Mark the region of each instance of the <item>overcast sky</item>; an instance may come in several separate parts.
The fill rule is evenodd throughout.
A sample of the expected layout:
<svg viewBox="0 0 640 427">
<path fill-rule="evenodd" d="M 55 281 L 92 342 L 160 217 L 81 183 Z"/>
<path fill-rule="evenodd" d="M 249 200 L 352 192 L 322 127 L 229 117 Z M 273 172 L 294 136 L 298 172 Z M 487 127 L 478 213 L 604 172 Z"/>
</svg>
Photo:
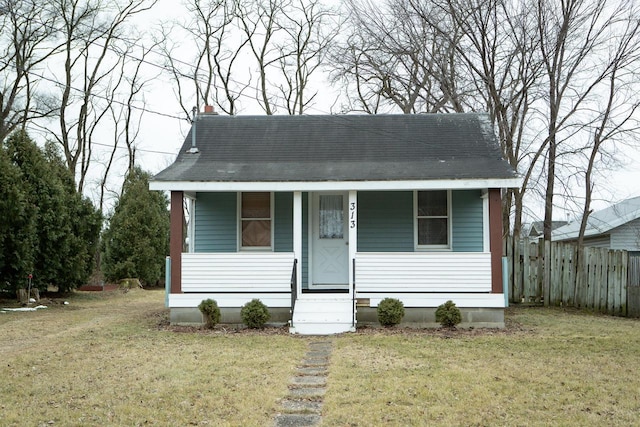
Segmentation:
<svg viewBox="0 0 640 427">
<path fill-rule="evenodd" d="M 185 119 L 171 118 L 167 116 L 184 117 L 168 78 L 164 76 L 156 79 L 148 87 L 146 98 L 146 109 L 163 114 L 165 116 L 149 113 L 144 115 L 137 144 L 138 151 L 136 156 L 137 164 L 152 173 L 157 173 L 172 162 L 190 127 L 189 123 Z M 618 171 L 612 171 L 605 183 L 601 177 L 596 183 L 598 190 L 592 205 L 596 211 L 616 202 L 631 197 L 640 196 L 640 152 L 629 150 L 621 160 L 625 163 Z M 327 81 L 317 83 L 320 95 L 314 107 L 308 110 L 308 114 L 330 114 L 337 92 L 330 87 Z M 160 0 L 155 9 L 156 19 L 148 19 L 149 23 L 165 20 L 169 17 L 173 17 L 183 8 L 171 0 Z M 567 211 L 563 209 L 561 199 L 557 198 L 557 207 L 554 213 L 555 219 L 566 219 Z M 245 108 L 240 114 L 264 114 L 258 107 L 251 109 L 245 106 L 256 103 L 244 102 Z M 537 207 L 531 205 L 531 210 L 543 217 L 543 205 Z M 160 57 L 149 57 L 150 61 L 161 63 Z M 252 91 L 246 91 L 248 96 L 252 95 Z"/>
</svg>

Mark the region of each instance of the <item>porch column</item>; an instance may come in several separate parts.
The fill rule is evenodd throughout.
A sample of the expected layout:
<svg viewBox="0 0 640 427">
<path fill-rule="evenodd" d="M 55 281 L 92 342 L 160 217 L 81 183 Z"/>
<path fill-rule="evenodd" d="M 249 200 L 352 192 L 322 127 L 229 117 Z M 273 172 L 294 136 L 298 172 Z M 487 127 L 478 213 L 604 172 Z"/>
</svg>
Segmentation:
<svg viewBox="0 0 640 427">
<path fill-rule="evenodd" d="M 503 293 L 502 270 L 502 211 L 501 190 L 494 188 L 489 190 L 489 220 L 491 263 L 491 271 L 492 293 Z"/>
<path fill-rule="evenodd" d="M 354 262 L 357 250 L 357 219 L 358 215 L 357 208 L 357 191 L 349 191 L 348 212 L 348 236 L 349 270 L 349 293 L 353 293 L 354 272 Z"/>
<path fill-rule="evenodd" d="M 170 221 L 170 246 L 171 268 L 171 293 L 181 293 L 181 257 L 183 245 L 183 191 L 171 191 Z"/>
<path fill-rule="evenodd" d="M 302 225 L 302 193 L 296 190 L 293 194 L 293 245 L 294 257 L 298 260 L 296 281 L 297 283 L 297 293 L 299 296 L 302 292 L 302 249 L 303 245 L 302 240 L 303 240 Z"/>
</svg>

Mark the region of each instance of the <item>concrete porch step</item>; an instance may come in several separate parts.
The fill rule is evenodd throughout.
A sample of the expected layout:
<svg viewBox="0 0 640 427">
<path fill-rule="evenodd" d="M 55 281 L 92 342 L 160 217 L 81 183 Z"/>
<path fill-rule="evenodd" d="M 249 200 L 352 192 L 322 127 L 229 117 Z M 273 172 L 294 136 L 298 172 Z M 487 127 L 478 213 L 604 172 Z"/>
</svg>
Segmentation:
<svg viewBox="0 0 640 427">
<path fill-rule="evenodd" d="M 355 330 L 353 323 L 353 302 L 351 298 L 339 297 L 334 298 L 324 297 L 319 297 L 315 298 L 303 298 L 296 301 L 290 332 L 303 335 L 326 335 L 347 332 Z"/>
</svg>

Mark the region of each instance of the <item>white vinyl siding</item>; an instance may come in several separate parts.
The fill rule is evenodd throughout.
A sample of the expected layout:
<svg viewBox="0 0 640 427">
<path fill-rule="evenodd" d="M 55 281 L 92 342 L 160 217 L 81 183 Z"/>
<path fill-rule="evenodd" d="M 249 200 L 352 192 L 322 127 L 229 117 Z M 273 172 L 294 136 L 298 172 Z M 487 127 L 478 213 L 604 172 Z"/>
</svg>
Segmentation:
<svg viewBox="0 0 640 427">
<path fill-rule="evenodd" d="M 636 251 L 640 250 L 640 219 L 636 219 L 611 230 L 610 235 L 610 249 Z"/>
<path fill-rule="evenodd" d="M 210 298 L 216 300 L 220 308 L 239 308 L 254 299 L 258 299 L 264 303 L 268 308 L 285 307 L 290 307 L 291 303 L 290 292 L 274 293 L 210 293 L 195 293 L 169 294 L 169 308 L 194 308 L 198 306 L 202 300 Z"/>
<path fill-rule="evenodd" d="M 471 253 L 455 252 L 411 252 L 409 253 L 357 253 L 356 258 L 356 288 L 359 295 L 363 292 L 491 292 L 491 264 L 490 253 L 480 252 Z"/>
<path fill-rule="evenodd" d="M 382 294 L 376 293 L 358 292 L 358 298 L 369 299 L 369 307 L 377 307 L 380 302 L 385 298 L 394 298 L 400 300 L 405 307 L 426 307 L 435 308 L 451 299 L 459 308 L 505 308 L 504 294 L 484 293 L 396 293 L 390 292 Z"/>
<path fill-rule="evenodd" d="M 584 243 L 586 247 L 606 248 L 610 248 L 611 244 L 611 235 L 600 235 L 598 236 L 585 238 Z"/>
<path fill-rule="evenodd" d="M 257 294 L 263 292 L 290 292 L 290 285 L 294 255 L 289 252 L 269 252 L 265 253 L 251 252 L 241 252 L 237 253 L 182 253 L 182 292 L 249 292 Z"/>
</svg>

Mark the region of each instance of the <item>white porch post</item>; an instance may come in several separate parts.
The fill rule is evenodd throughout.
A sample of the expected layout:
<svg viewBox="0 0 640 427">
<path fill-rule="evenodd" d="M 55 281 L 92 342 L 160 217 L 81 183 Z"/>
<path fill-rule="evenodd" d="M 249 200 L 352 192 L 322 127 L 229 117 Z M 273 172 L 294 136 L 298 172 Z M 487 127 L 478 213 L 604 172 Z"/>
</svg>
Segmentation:
<svg viewBox="0 0 640 427">
<path fill-rule="evenodd" d="M 188 212 L 189 216 L 188 223 L 187 235 L 188 241 L 188 253 L 195 253 L 195 214 L 196 204 L 194 198 L 188 196 Z"/>
<path fill-rule="evenodd" d="M 357 227 L 358 229 L 357 220 L 358 215 L 357 208 L 357 191 L 351 190 L 353 191 L 349 191 L 348 216 L 348 231 L 349 251 L 348 249 L 349 257 L 349 294 L 353 294 L 354 268 L 354 261 L 357 250 Z"/>
<path fill-rule="evenodd" d="M 302 245 L 303 247 L 302 238 L 302 193 L 296 190 L 293 194 L 293 245 L 294 257 L 298 260 L 296 281 L 297 283 L 297 295 L 301 295 L 302 291 Z"/>
<path fill-rule="evenodd" d="M 482 196 L 481 196 L 483 203 L 483 252 L 490 252 L 490 238 L 489 215 L 489 208 L 488 189 L 484 189 L 486 190 L 482 190 Z"/>
</svg>

